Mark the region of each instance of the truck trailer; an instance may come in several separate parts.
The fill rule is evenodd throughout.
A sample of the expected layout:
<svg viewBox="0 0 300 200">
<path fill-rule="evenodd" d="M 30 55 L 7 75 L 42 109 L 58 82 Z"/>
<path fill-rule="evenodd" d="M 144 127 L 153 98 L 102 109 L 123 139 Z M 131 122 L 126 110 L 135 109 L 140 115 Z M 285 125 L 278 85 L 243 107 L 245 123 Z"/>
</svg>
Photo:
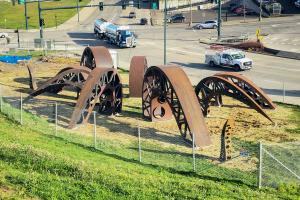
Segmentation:
<svg viewBox="0 0 300 200">
<path fill-rule="evenodd" d="M 128 26 L 119 26 L 115 24 L 105 21 L 107 20 L 101 19 L 97 19 L 94 23 L 94 32 L 96 36 L 100 39 L 106 40 L 107 41 L 112 44 L 114 44 L 122 48 L 128 47 L 126 48 L 136 47 L 136 37 L 132 31 L 130 31 Z"/>
</svg>

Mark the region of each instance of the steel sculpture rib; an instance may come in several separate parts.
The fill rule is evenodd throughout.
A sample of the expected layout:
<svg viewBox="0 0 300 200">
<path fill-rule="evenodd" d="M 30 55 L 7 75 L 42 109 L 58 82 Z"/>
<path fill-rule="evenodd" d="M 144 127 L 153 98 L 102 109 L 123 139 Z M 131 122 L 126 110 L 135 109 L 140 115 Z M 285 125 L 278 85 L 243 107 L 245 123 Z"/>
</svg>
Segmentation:
<svg viewBox="0 0 300 200">
<path fill-rule="evenodd" d="M 120 113 L 122 108 L 122 86 L 121 81 L 116 69 L 110 68 L 106 68 L 96 67 L 90 74 L 82 88 L 81 93 L 79 97 L 77 102 L 69 124 L 69 128 L 74 128 L 81 118 L 84 123 L 87 121 L 95 106 L 98 105 L 99 111 L 107 114 L 111 114 Z"/>
<path fill-rule="evenodd" d="M 143 86 L 143 93 L 142 100 L 143 104 L 142 108 L 144 117 L 151 120 L 151 116 L 155 113 L 151 113 L 151 103 L 154 98 L 158 98 L 158 100 L 161 104 L 168 103 L 171 109 L 180 131 L 185 140 L 188 140 L 188 136 L 192 137 L 193 132 L 194 133 L 195 145 L 199 147 L 204 147 L 212 144 L 207 127 L 205 123 L 201 108 L 190 81 L 184 71 L 178 65 L 172 65 L 168 66 L 153 66 L 147 69 L 144 77 Z M 162 117 L 167 113 L 161 112 L 160 118 Z"/>
<path fill-rule="evenodd" d="M 250 97 L 247 93 L 231 81 L 222 77 L 218 76 L 210 76 L 200 81 L 196 87 L 195 91 L 201 105 L 204 115 L 208 115 L 208 111 L 211 101 L 211 99 L 218 97 L 220 95 L 225 95 L 231 97 L 240 101 L 244 103 L 254 109 L 265 117 L 269 120 L 274 123 L 272 119 L 267 115 L 257 102 Z"/>
<path fill-rule="evenodd" d="M 27 70 L 28 68 L 29 76 L 29 83 L 30 89 L 35 90 L 37 89 L 36 78 L 35 74 L 35 70 L 30 64 L 26 64 Z"/>
<path fill-rule="evenodd" d="M 44 83 L 34 91 L 31 94 L 31 96 L 36 96 L 41 94 L 45 92 L 56 93 L 60 92 L 65 86 L 72 86 L 76 88 L 78 93 L 79 92 L 83 85 L 85 81 L 85 77 L 91 72 L 88 68 L 77 66 L 79 67 L 68 67 L 63 69 L 54 77 L 50 79 Z"/>
<path fill-rule="evenodd" d="M 81 66 L 85 66 L 92 70 L 97 67 L 106 68 L 113 68 L 113 61 L 111 55 L 109 51 L 106 47 L 99 46 L 95 46 L 93 47 L 86 47 L 82 55 L 80 64 Z"/>
<path fill-rule="evenodd" d="M 231 81 L 236 85 L 243 90 L 255 101 L 263 108 L 275 109 L 275 105 L 265 92 L 253 82 L 244 76 L 237 73 L 231 72 L 221 72 L 223 73 L 218 73 L 213 76 L 219 76 L 227 79 Z"/>
<path fill-rule="evenodd" d="M 147 64 L 147 60 L 145 56 L 133 56 L 131 60 L 129 74 L 129 91 L 130 97 L 141 97 L 142 95 L 142 90 L 143 80 L 144 74 L 147 68 L 148 68 Z"/>
</svg>

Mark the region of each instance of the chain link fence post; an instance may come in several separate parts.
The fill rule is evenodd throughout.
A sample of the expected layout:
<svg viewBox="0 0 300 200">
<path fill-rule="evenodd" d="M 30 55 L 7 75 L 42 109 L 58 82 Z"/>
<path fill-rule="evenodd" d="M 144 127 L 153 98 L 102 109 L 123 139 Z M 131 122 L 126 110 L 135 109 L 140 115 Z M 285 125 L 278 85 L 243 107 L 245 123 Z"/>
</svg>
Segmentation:
<svg viewBox="0 0 300 200">
<path fill-rule="evenodd" d="M 96 111 L 93 111 L 94 125 L 94 148 L 97 149 L 97 143 L 96 128 Z"/>
<path fill-rule="evenodd" d="M 196 165 L 195 152 L 195 144 L 194 133 L 192 133 L 192 152 L 193 156 L 192 154 L 193 158 L 193 170 L 195 173 L 196 169 Z"/>
<path fill-rule="evenodd" d="M 140 125 L 138 125 L 138 144 L 139 158 L 139 162 L 142 162 L 142 153 L 141 150 L 142 152 L 141 145 L 140 130 Z"/>
<path fill-rule="evenodd" d="M 285 94 L 286 96 L 285 92 L 286 94 L 285 87 L 285 83 L 284 81 L 282 87 L 283 85 L 283 103 L 285 103 Z"/>
<path fill-rule="evenodd" d="M 58 124 L 58 119 L 57 114 L 58 116 L 58 111 L 57 102 L 55 102 L 55 136 L 57 136 Z"/>
<path fill-rule="evenodd" d="M 20 124 L 23 125 L 23 96 L 21 92 L 20 95 Z"/>
<path fill-rule="evenodd" d="M 262 152 L 263 154 L 262 150 L 263 146 L 262 148 L 262 143 L 260 140 L 259 145 L 259 162 L 258 177 L 258 188 L 261 189 L 262 173 Z"/>
<path fill-rule="evenodd" d="M 0 99 L 0 111 L 2 114 L 3 110 L 3 98 L 1 94 Z"/>
</svg>

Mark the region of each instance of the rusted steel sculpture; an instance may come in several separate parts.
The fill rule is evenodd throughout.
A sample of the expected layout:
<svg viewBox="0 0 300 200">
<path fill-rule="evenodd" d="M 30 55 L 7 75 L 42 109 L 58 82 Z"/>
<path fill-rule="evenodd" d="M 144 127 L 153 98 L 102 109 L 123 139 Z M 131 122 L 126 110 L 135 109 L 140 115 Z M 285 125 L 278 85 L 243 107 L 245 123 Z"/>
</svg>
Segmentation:
<svg viewBox="0 0 300 200">
<path fill-rule="evenodd" d="M 221 72 L 223 73 L 219 73 L 215 74 L 215 76 L 219 76 L 227 79 L 234 83 L 236 85 L 247 93 L 256 103 L 260 105 L 260 107 L 264 109 L 267 108 L 271 109 L 275 109 L 275 105 L 272 101 L 268 96 L 268 95 L 264 93 L 265 92 L 254 83 L 250 80 L 244 76 L 234 72 Z"/>
<path fill-rule="evenodd" d="M 233 132 L 232 131 L 233 127 L 234 129 L 234 120 L 232 119 L 228 119 L 225 123 L 222 130 L 221 137 L 221 142 L 220 157 L 220 161 L 224 162 L 225 161 L 230 160 L 232 157 L 233 148 L 232 145 L 232 140 L 231 140 Z"/>
<path fill-rule="evenodd" d="M 35 90 L 37 89 L 37 85 L 35 75 L 35 70 L 31 65 L 27 63 L 26 66 L 28 70 L 29 74 L 29 83 L 30 89 Z"/>
<path fill-rule="evenodd" d="M 240 101 L 244 103 L 254 109 L 265 117 L 272 122 L 273 122 L 271 118 L 267 115 L 257 102 L 251 98 L 247 92 L 246 92 L 231 81 L 225 78 L 218 76 L 211 76 L 206 78 L 205 78 L 199 82 L 195 89 L 195 91 L 198 97 L 203 112 L 206 117 L 207 113 L 208 115 L 209 107 L 211 104 L 212 99 L 217 98 L 221 95 L 225 95 L 231 97 Z"/>
<path fill-rule="evenodd" d="M 78 93 L 79 93 L 84 83 L 86 78 L 89 74 L 92 71 L 85 67 L 81 67 L 77 66 L 79 67 L 68 67 L 63 69 L 54 77 L 50 79 L 44 83 L 34 91 L 31 94 L 31 96 L 36 96 L 41 94 L 45 92 L 56 93 L 56 94 L 61 91 L 66 86 L 71 86 L 75 88 L 77 92 Z"/>
<path fill-rule="evenodd" d="M 144 77 L 143 84 L 142 105 L 143 115 L 145 118 L 150 120 L 154 117 L 164 118 L 164 116 L 168 116 L 170 112 L 172 112 L 176 121 L 181 134 L 185 140 L 191 139 L 194 133 L 195 145 L 199 147 L 203 147 L 211 145 L 211 141 L 198 100 L 195 94 L 190 81 L 184 71 L 179 66 L 173 65 L 168 66 L 153 66 L 147 69 Z M 152 101 L 156 101 L 158 104 L 156 108 L 153 108 Z M 152 113 L 156 110 L 159 109 L 163 110 L 164 107 L 164 111 L 159 113 Z M 168 104 L 168 107 L 163 105 Z"/>
<path fill-rule="evenodd" d="M 142 93 L 142 87 L 144 74 L 148 67 L 147 62 L 147 60 L 145 56 L 133 56 L 131 60 L 129 74 L 129 91 L 130 97 L 141 97 Z"/>
<path fill-rule="evenodd" d="M 93 47 L 86 47 L 82 55 L 80 64 L 81 66 L 85 66 L 92 70 L 97 67 L 106 68 L 113 68 L 113 61 L 110 53 L 108 49 L 104 47 L 99 46 L 95 46 Z"/>
<path fill-rule="evenodd" d="M 86 123 L 88 119 L 94 108 L 96 106 L 99 112 L 107 114 L 113 114 L 120 113 L 122 108 L 122 86 L 121 81 L 116 69 L 110 68 L 106 68 L 96 67 L 89 75 L 82 89 L 79 97 L 77 102 L 69 124 L 69 128 L 74 128 L 78 122 L 82 120 L 82 122 Z"/>
</svg>

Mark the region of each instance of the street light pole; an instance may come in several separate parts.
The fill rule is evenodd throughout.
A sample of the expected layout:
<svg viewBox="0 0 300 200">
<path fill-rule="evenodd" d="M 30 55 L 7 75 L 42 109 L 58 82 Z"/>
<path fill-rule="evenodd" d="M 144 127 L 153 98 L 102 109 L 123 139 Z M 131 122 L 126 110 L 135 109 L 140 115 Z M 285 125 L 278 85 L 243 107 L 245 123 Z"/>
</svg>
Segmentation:
<svg viewBox="0 0 300 200">
<path fill-rule="evenodd" d="M 39 26 L 40 30 L 40 39 L 44 38 L 43 37 L 43 24 L 41 22 L 41 9 L 40 0 L 38 0 L 38 16 L 39 24 L 40 28 Z"/>
<path fill-rule="evenodd" d="M 25 25 L 27 31 L 28 29 L 28 22 L 27 9 L 27 0 L 24 1 L 25 17 Z"/>
<path fill-rule="evenodd" d="M 262 0 L 260 0 L 260 8 L 259 21 L 262 21 Z"/>
<path fill-rule="evenodd" d="M 221 0 L 218 0 L 218 40 L 222 39 L 221 38 Z"/>
<path fill-rule="evenodd" d="M 77 0 L 77 13 L 78 23 L 79 21 L 79 0 Z"/>
<path fill-rule="evenodd" d="M 190 23 L 189 25 L 191 28 L 192 24 L 192 0 L 190 0 Z"/>
<path fill-rule="evenodd" d="M 167 62 L 166 51 L 166 45 L 167 47 L 166 41 L 166 37 L 167 33 L 166 35 L 167 29 L 166 31 L 167 21 L 167 0 L 164 0 L 164 64 L 165 66 Z"/>
<path fill-rule="evenodd" d="M 245 4 L 245 0 L 243 0 L 243 12 L 244 20 L 244 24 L 246 21 L 246 15 Z"/>
</svg>

